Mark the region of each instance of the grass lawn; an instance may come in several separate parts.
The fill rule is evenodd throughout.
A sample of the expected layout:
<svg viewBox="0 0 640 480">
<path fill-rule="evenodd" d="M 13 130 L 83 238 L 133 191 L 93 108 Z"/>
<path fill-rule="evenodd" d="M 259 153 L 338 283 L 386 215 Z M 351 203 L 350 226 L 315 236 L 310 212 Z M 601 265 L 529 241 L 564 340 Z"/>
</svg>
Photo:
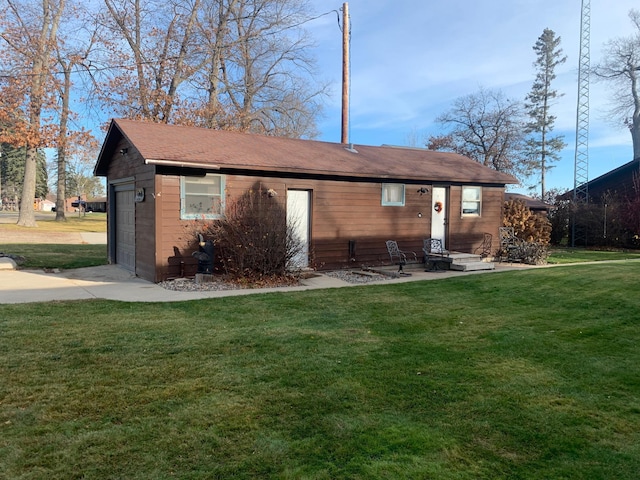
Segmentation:
<svg viewBox="0 0 640 480">
<path fill-rule="evenodd" d="M 55 212 L 44 217 L 45 214 L 41 213 L 37 221 L 36 232 L 106 232 L 107 226 L 106 217 L 106 213 L 89 213 L 85 215 L 80 215 L 72 213 L 66 213 L 66 222 L 55 222 Z M 24 231 L 25 227 L 19 226 L 14 223 L 4 223 L 1 228 L 4 230 Z"/>
<path fill-rule="evenodd" d="M 26 244 L 0 244 L 0 252 L 22 256 L 26 260 L 24 264 L 20 265 L 20 269 L 47 268 L 54 268 L 67 269 L 103 265 L 107 264 L 107 246 L 103 244 Z"/>
<path fill-rule="evenodd" d="M 56 268 L 67 269 L 103 265 L 107 263 L 107 252 L 106 245 L 93 245 L 83 244 L 77 245 L 55 244 L 47 244 L 43 248 L 42 244 L 11 243 L 9 244 L 0 244 L 0 252 L 11 254 L 20 255 L 26 258 L 26 262 L 20 268 Z M 604 251 L 566 248 L 566 249 L 553 248 L 548 264 L 564 264 L 611 260 L 617 260 L 640 259 L 640 251 Z M 50 226 L 45 222 L 39 222 L 43 225 Z"/>
<path fill-rule="evenodd" d="M 610 251 L 602 250 L 590 250 L 582 248 L 559 248 L 555 247 L 551 249 L 551 255 L 547 262 L 551 264 L 560 264 L 577 263 L 612 260 L 617 260 L 640 259 L 640 251 L 634 250 L 629 251 L 619 250 Z"/>
<path fill-rule="evenodd" d="M 7 254 L 20 255 L 27 260 L 19 268 L 54 268 L 67 269 L 103 265 L 107 263 L 107 246 L 98 244 L 64 244 L 44 243 L 44 244 L 14 241 L 14 242 L 0 244 L 0 252 Z M 13 223 L 3 223 L 1 227 L 5 233 L 5 237 L 12 237 L 7 232 L 15 232 L 19 234 L 30 232 L 45 238 L 48 233 L 99 233 L 106 232 L 106 213 L 93 213 L 80 216 L 67 212 L 67 222 L 55 222 L 55 212 L 47 215 L 40 213 L 37 223 L 37 228 L 31 229 L 19 226 Z"/>
<path fill-rule="evenodd" d="M 252 479 L 257 478 L 298 479 L 637 479 L 640 465 L 640 261 L 476 275 L 422 282 L 246 296 L 167 304 L 124 303 L 100 300 L 0 306 L 0 478 Z"/>
</svg>

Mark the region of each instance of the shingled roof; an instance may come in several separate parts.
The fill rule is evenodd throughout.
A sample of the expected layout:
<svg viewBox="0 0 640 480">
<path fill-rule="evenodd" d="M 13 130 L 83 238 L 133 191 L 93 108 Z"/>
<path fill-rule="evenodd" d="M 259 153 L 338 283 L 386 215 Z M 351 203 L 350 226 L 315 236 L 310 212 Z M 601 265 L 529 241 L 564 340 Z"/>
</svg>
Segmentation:
<svg viewBox="0 0 640 480">
<path fill-rule="evenodd" d="M 452 153 L 402 147 L 353 145 L 352 149 L 345 148 L 345 144 L 258 135 L 183 126 L 119 119 L 112 120 L 93 173 L 99 176 L 106 176 L 108 163 L 121 139 L 126 139 L 131 146 L 137 150 L 147 164 L 189 167 L 217 170 L 229 169 L 259 172 L 275 172 L 299 175 L 384 179 L 402 181 L 456 182 L 504 185 L 519 183 L 514 177 L 488 168 L 466 157 Z"/>
</svg>

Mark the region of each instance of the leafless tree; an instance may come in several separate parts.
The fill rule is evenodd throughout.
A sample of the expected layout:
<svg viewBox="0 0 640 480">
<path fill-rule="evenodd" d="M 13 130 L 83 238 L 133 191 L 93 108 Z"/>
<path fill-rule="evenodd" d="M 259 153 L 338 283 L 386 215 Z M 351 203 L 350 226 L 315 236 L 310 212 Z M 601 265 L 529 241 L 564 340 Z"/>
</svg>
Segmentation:
<svg viewBox="0 0 640 480">
<path fill-rule="evenodd" d="M 170 0 L 103 0 L 106 7 L 103 17 L 108 34 L 103 35 L 104 54 L 98 72 L 102 72 L 101 90 L 103 101 L 113 106 L 116 114 L 132 118 L 143 118 L 158 122 L 192 124 L 213 128 L 230 129 L 288 136 L 312 136 L 316 134 L 315 123 L 324 89 L 313 81 L 313 61 L 306 55 L 310 42 L 301 27 L 309 18 L 307 0 Z"/>
<path fill-rule="evenodd" d="M 75 73 L 85 73 L 80 67 L 91 52 L 95 45 L 97 30 L 94 22 L 90 21 L 91 15 L 82 5 L 73 4 L 69 6 L 70 14 L 65 16 L 61 24 L 60 30 L 59 41 L 56 46 L 56 57 L 58 74 L 61 78 L 58 87 L 59 104 L 58 109 L 58 136 L 56 144 L 56 221 L 65 221 L 65 207 L 67 194 L 66 189 L 68 164 L 66 160 L 83 148 L 96 148 L 97 142 L 93 136 L 78 122 L 78 115 L 73 109 L 71 96 L 79 91 L 74 82 Z M 69 36 L 73 36 L 73 41 L 69 41 Z"/>
<path fill-rule="evenodd" d="M 451 129 L 443 135 L 430 137 L 426 147 L 433 150 L 448 150 L 467 156 L 495 170 L 519 176 L 528 175 L 531 163 L 524 153 L 523 107 L 520 102 L 508 100 L 501 91 L 480 88 L 478 92 L 461 97 L 455 100 L 450 110 L 439 116 L 436 121 Z"/>
<path fill-rule="evenodd" d="M 595 74 L 612 85 L 611 94 L 611 105 L 610 114 L 614 122 L 620 125 L 625 125 L 630 131 L 632 138 L 634 158 L 640 158 L 640 11 L 632 9 L 629 13 L 629 17 L 636 28 L 636 32 L 632 36 L 620 37 L 610 40 L 605 44 L 604 59 L 594 70 Z"/>
<path fill-rule="evenodd" d="M 99 97 L 117 115 L 133 118 L 144 118 L 153 121 L 167 123 L 171 122 L 173 111 L 180 103 L 179 88 L 192 74 L 193 68 L 190 61 L 195 48 L 194 33 L 201 0 L 182 1 L 178 0 L 165 1 L 153 0 L 104 0 L 105 9 L 100 16 L 106 30 L 101 34 L 102 55 L 95 55 L 90 61 L 97 80 Z"/>
</svg>

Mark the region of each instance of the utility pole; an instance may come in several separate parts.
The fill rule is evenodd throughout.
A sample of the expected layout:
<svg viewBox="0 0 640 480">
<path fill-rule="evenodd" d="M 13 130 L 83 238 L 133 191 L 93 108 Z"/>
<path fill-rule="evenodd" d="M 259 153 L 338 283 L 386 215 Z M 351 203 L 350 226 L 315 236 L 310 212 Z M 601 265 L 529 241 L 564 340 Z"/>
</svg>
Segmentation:
<svg viewBox="0 0 640 480">
<path fill-rule="evenodd" d="M 342 27 L 343 39 L 343 51 L 342 74 L 342 117 L 341 140 L 342 144 L 349 144 L 349 89 L 349 69 L 350 61 L 349 57 L 350 43 L 350 22 L 348 8 L 348 3 L 345 2 L 342 7 L 343 13 L 343 23 Z"/>
</svg>

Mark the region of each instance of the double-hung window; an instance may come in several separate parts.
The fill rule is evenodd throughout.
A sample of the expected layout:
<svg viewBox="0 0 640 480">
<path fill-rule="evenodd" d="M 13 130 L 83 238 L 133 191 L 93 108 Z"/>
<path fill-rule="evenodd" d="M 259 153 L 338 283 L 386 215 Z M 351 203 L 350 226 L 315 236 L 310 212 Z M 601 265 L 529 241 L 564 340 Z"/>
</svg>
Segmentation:
<svg viewBox="0 0 640 480">
<path fill-rule="evenodd" d="M 477 186 L 462 186 L 462 216 L 480 216 L 481 212 L 482 192 L 481 187 Z"/>
<path fill-rule="evenodd" d="M 405 202 L 405 184 L 383 183 L 382 186 L 382 200 L 381 202 L 382 206 L 404 206 Z"/>
<path fill-rule="evenodd" d="M 181 215 L 180 219 L 214 219 L 221 218 L 224 212 L 224 176 L 215 174 L 207 174 L 203 177 L 196 177 L 184 176 L 180 178 Z"/>
</svg>

